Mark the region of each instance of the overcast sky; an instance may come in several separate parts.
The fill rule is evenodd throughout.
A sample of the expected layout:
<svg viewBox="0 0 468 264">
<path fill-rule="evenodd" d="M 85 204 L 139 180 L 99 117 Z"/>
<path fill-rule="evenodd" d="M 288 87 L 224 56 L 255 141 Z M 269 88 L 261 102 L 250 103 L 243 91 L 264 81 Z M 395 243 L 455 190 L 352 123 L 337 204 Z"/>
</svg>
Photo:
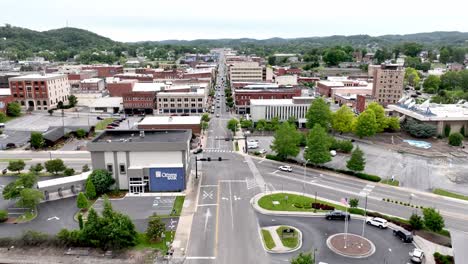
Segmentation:
<svg viewBox="0 0 468 264">
<path fill-rule="evenodd" d="M 286 38 L 320 36 L 367 34 L 374 36 L 388 34 L 401 34 L 436 31 L 468 31 L 468 19 L 466 13 L 468 2 L 460 0 L 447 0 L 443 1 L 427 0 L 422 1 L 400 0 L 383 1 L 373 0 L 292 0 L 288 1 L 264 0 L 124 0 L 0 0 L 0 22 L 42 31 L 66 26 L 82 28 L 119 41 L 163 40 L 167 39 L 236 38 L 246 37 L 261 39 L 273 37 L 282 37 Z"/>
</svg>

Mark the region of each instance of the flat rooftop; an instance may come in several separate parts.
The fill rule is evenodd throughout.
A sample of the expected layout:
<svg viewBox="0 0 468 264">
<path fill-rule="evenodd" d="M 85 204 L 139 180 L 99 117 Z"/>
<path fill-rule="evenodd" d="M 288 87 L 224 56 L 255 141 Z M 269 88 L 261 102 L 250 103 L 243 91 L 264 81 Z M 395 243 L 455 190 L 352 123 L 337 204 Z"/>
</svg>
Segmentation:
<svg viewBox="0 0 468 264">
<path fill-rule="evenodd" d="M 148 116 L 150 117 L 145 117 L 142 121 L 137 124 L 139 125 L 199 125 L 201 121 L 201 116 Z"/>
<path fill-rule="evenodd" d="M 9 78 L 10 81 L 14 81 L 31 80 L 38 80 L 51 79 L 67 77 L 67 75 L 65 74 L 61 74 L 52 73 L 48 74 L 31 74 L 19 76 L 11 78 Z"/>
<path fill-rule="evenodd" d="M 386 106 L 390 109 L 395 111 L 412 117 L 418 120 L 423 121 L 468 121 L 468 103 L 460 104 L 443 104 L 425 103 L 423 104 L 410 106 L 412 105 L 405 106 L 404 104 L 398 105 L 392 105 Z"/>
<path fill-rule="evenodd" d="M 164 87 L 168 86 L 164 83 L 142 83 L 136 82 L 133 88 L 133 92 L 156 92 L 161 91 Z"/>
<path fill-rule="evenodd" d="M 188 141 L 191 137 L 191 130 L 105 130 L 104 132 L 94 139 L 91 143 L 109 143 L 116 142 L 122 143 L 126 142 L 131 143 L 158 142 L 168 143 L 173 142 L 184 142 Z M 142 138 L 140 135 L 140 131 L 144 131 L 144 135 Z"/>
</svg>

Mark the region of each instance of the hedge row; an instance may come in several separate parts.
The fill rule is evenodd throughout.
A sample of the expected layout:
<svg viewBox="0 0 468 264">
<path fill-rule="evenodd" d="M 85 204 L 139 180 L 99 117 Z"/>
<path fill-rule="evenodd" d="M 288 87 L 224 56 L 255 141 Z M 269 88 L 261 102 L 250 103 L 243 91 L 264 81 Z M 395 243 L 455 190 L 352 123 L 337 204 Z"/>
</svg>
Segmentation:
<svg viewBox="0 0 468 264">
<path fill-rule="evenodd" d="M 438 252 L 436 252 L 433 254 L 436 264 L 454 264 L 454 258 L 452 256 L 444 255 L 443 255 Z"/>
<path fill-rule="evenodd" d="M 319 203 L 312 203 L 312 208 L 315 209 L 325 210 L 329 210 L 331 211 L 335 209 L 335 207 L 325 204 Z"/>
</svg>

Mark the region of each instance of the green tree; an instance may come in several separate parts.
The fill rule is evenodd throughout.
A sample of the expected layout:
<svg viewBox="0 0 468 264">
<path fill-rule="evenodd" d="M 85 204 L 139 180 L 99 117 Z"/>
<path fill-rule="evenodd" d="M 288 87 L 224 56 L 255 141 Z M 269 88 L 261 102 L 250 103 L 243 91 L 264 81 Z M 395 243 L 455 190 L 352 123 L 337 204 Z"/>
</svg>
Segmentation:
<svg viewBox="0 0 468 264">
<path fill-rule="evenodd" d="M 95 187 L 96 193 L 99 195 L 106 193 L 109 189 L 115 182 L 115 180 L 110 173 L 106 170 L 100 169 L 96 169 L 98 170 L 93 170 L 89 177 L 93 183 Z"/>
<path fill-rule="evenodd" d="M 438 92 L 441 82 L 440 77 L 439 77 L 435 75 L 430 75 L 424 80 L 423 85 L 424 90 L 426 93 L 430 93 L 433 94 Z"/>
<path fill-rule="evenodd" d="M 409 223 L 414 230 L 419 230 L 423 228 L 424 224 L 423 219 L 418 214 L 414 213 L 410 216 L 409 221 Z"/>
<path fill-rule="evenodd" d="M 47 172 L 52 173 L 56 175 L 60 172 L 64 171 L 66 169 L 66 165 L 65 167 L 63 160 L 59 159 L 53 159 L 48 161 L 47 160 L 44 164 Z"/>
<path fill-rule="evenodd" d="M 363 171 L 365 167 L 366 162 L 364 157 L 364 153 L 360 149 L 358 145 L 355 150 L 352 153 L 351 157 L 347 162 L 347 168 L 351 170 L 356 172 Z"/>
<path fill-rule="evenodd" d="M 385 116 L 385 111 L 383 107 L 379 104 L 375 102 L 373 102 L 368 105 L 367 109 L 373 111 L 375 115 L 377 125 L 377 129 L 376 132 L 379 133 L 383 132 L 388 126 L 387 118 Z"/>
<path fill-rule="evenodd" d="M 86 208 L 87 208 L 89 203 L 87 198 L 86 197 L 83 192 L 80 192 L 77 197 L 76 204 L 77 202 L 77 208 L 78 208 L 82 210 Z"/>
<path fill-rule="evenodd" d="M 238 120 L 233 118 L 228 121 L 227 128 L 232 131 L 235 136 L 237 129 L 238 131 L 238 127 L 239 123 Z"/>
<path fill-rule="evenodd" d="M 309 132 L 307 139 L 307 148 L 304 154 L 305 158 L 309 160 L 311 163 L 316 165 L 325 163 L 331 160 L 331 156 L 329 150 L 331 145 L 331 141 L 325 129 L 319 124 L 315 124 L 313 128 Z"/>
<path fill-rule="evenodd" d="M 424 208 L 423 211 L 424 220 L 424 224 L 428 229 L 432 231 L 437 232 L 441 231 L 444 227 L 445 226 L 443 217 L 440 214 L 440 213 L 433 208 Z"/>
<path fill-rule="evenodd" d="M 42 133 L 38 132 L 31 132 L 30 141 L 31 147 L 33 147 L 35 149 L 39 149 L 43 147 L 45 143 L 44 140 Z"/>
<path fill-rule="evenodd" d="M 85 130 L 80 128 L 81 129 L 77 129 L 76 132 L 75 131 L 77 137 L 80 138 L 84 138 L 86 136 L 86 132 Z"/>
<path fill-rule="evenodd" d="M 21 170 L 23 170 L 25 167 L 25 162 L 22 160 L 10 160 L 8 165 L 7 168 L 8 170 L 13 171 L 17 171 L 18 174 L 20 174 Z"/>
<path fill-rule="evenodd" d="M 400 130 L 400 122 L 398 117 L 390 117 L 386 119 L 387 129 L 392 132 L 395 132 Z"/>
<path fill-rule="evenodd" d="M 273 117 L 270 122 L 271 128 L 272 131 L 276 131 L 279 127 L 280 126 L 280 122 L 278 117 Z"/>
<path fill-rule="evenodd" d="M 89 177 L 88 180 L 86 182 L 85 192 L 88 199 L 92 199 L 96 198 L 97 194 L 96 195 L 96 190 L 92 180 L 91 181 Z"/>
<path fill-rule="evenodd" d="M 419 43 L 413 42 L 406 42 L 408 43 L 404 43 L 402 49 L 403 49 L 403 53 L 407 56 L 413 57 L 417 57 L 422 50 L 423 49 L 423 45 Z"/>
<path fill-rule="evenodd" d="M 347 133 L 352 131 L 353 119 L 354 121 L 355 116 L 351 109 L 345 105 L 342 105 L 339 110 L 332 114 L 332 128 L 336 131 L 340 132 L 341 133 Z"/>
<path fill-rule="evenodd" d="M 17 180 L 18 183 L 25 188 L 32 188 L 37 183 L 38 177 L 36 174 L 30 173 L 26 173 L 28 174 L 22 174 Z"/>
<path fill-rule="evenodd" d="M 377 124 L 374 112 L 371 110 L 365 110 L 365 111 L 361 113 L 358 117 L 356 122 L 355 123 L 354 130 L 355 134 L 361 138 L 368 136 L 372 136 L 376 133 L 378 128 L 378 124 Z"/>
<path fill-rule="evenodd" d="M 249 129 L 253 127 L 253 121 L 251 120 L 244 119 L 242 120 L 241 120 L 240 124 L 241 128 L 247 128 L 245 129 L 249 128 Z"/>
<path fill-rule="evenodd" d="M 272 65 L 276 65 L 276 57 L 274 56 L 269 56 L 268 59 L 268 64 L 274 66 Z"/>
<path fill-rule="evenodd" d="M 69 104 L 71 107 L 75 107 L 77 105 L 78 101 L 77 97 L 74 95 L 69 95 L 68 98 Z"/>
<path fill-rule="evenodd" d="M 38 175 L 43 169 L 44 171 L 44 168 L 41 163 L 37 163 L 36 165 L 31 165 L 29 171 L 30 169 L 30 172 L 36 175 Z"/>
<path fill-rule="evenodd" d="M 420 79 L 418 71 L 416 69 L 409 67 L 405 69 L 405 78 L 404 76 L 405 83 L 415 88 L 415 89 L 419 87 Z"/>
<path fill-rule="evenodd" d="M 0 123 L 2 123 L 6 122 L 7 117 L 5 113 L 1 112 L 0 113 Z"/>
<path fill-rule="evenodd" d="M 320 124 L 320 126 L 326 130 L 329 128 L 331 120 L 331 111 L 330 111 L 328 103 L 322 98 L 317 98 L 312 102 L 310 107 L 307 112 L 306 117 L 307 121 L 306 124 L 307 128 L 313 128 L 316 124 Z"/>
<path fill-rule="evenodd" d="M 454 71 L 448 71 L 440 77 L 440 88 L 444 89 L 445 90 L 456 90 L 460 88 L 461 86 L 461 79 L 459 73 L 458 73 Z"/>
<path fill-rule="evenodd" d="M 209 122 L 210 120 L 209 114 L 208 113 L 204 113 L 201 118 L 201 120 L 205 122 Z"/>
<path fill-rule="evenodd" d="M 16 102 L 12 102 L 7 105 L 7 113 L 8 115 L 13 117 L 17 117 L 21 115 L 21 108 L 20 104 Z"/>
<path fill-rule="evenodd" d="M 101 245 L 101 239 L 102 241 L 104 235 L 102 232 L 102 228 L 103 224 L 100 218 L 97 213 L 93 207 L 91 207 L 88 213 L 88 215 L 86 223 L 83 228 L 82 231 L 83 240 L 88 242 L 88 244 L 93 246 L 96 247 L 100 247 Z"/>
<path fill-rule="evenodd" d="M 4 222 L 8 220 L 8 212 L 5 210 L 0 210 L 0 223 Z"/>
<path fill-rule="evenodd" d="M 305 253 L 301 252 L 297 257 L 291 259 L 290 263 L 293 264 L 313 264 L 315 263 L 314 258 L 311 253 Z"/>
<path fill-rule="evenodd" d="M 34 189 L 29 188 L 25 188 L 21 190 L 19 198 L 17 205 L 22 207 L 29 208 L 35 208 L 44 197 L 43 193 L 41 191 Z"/>
<path fill-rule="evenodd" d="M 290 116 L 287 121 L 288 123 L 295 126 L 295 128 L 298 121 L 297 117 L 293 116 Z"/>
<path fill-rule="evenodd" d="M 54 110 L 52 109 L 50 109 L 46 112 L 48 112 L 50 116 L 52 116 L 54 112 Z"/>
<path fill-rule="evenodd" d="M 359 203 L 359 199 L 357 198 L 352 198 L 349 200 L 349 204 L 351 208 L 357 208 Z"/>
<path fill-rule="evenodd" d="M 457 132 L 450 134 L 449 138 L 448 138 L 450 146 L 461 146 L 463 142 L 464 137 L 461 133 Z"/>
<path fill-rule="evenodd" d="M 297 131 L 295 126 L 288 123 L 289 122 L 283 122 L 276 131 L 274 137 L 273 144 L 272 142 L 271 149 L 277 153 L 277 156 L 283 160 L 287 159 L 290 156 L 295 157 L 299 154 L 300 150 L 299 145 L 301 137 L 299 132 Z"/>
<path fill-rule="evenodd" d="M 444 127 L 444 136 L 447 137 L 450 135 L 451 130 L 451 126 L 448 124 L 447 123 Z"/>
<path fill-rule="evenodd" d="M 339 63 L 349 60 L 350 60 L 350 58 L 346 53 L 346 52 L 340 49 L 336 48 L 332 48 L 332 49 L 327 50 L 323 56 L 323 61 L 329 66 L 335 66 L 339 65 Z"/>
<path fill-rule="evenodd" d="M 266 120 L 262 119 L 261 119 L 257 121 L 256 126 L 256 130 L 261 131 L 263 132 L 266 128 L 267 124 Z"/>
<path fill-rule="evenodd" d="M 153 242 L 159 242 L 162 237 L 162 235 L 165 231 L 165 224 L 162 222 L 160 217 L 155 213 L 149 218 L 148 226 L 146 231 L 146 235 L 149 240 Z"/>
<path fill-rule="evenodd" d="M 202 131 L 206 131 L 209 127 L 209 123 L 205 121 L 202 121 L 201 123 L 201 127 Z"/>
<path fill-rule="evenodd" d="M 82 213 L 79 213 L 78 216 L 79 229 L 82 230 L 84 225 L 83 218 L 83 217 Z"/>
</svg>

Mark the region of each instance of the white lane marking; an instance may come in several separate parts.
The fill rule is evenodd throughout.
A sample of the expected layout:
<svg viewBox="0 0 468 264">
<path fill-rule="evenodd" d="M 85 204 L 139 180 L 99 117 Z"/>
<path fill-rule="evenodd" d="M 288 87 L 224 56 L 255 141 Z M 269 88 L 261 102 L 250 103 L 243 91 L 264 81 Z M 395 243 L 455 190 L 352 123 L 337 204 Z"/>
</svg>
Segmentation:
<svg viewBox="0 0 468 264">
<path fill-rule="evenodd" d="M 260 164 L 264 162 L 266 160 L 263 159 L 259 161 L 258 164 Z"/>
<path fill-rule="evenodd" d="M 213 260 L 217 258 L 213 256 L 189 256 L 185 258 L 187 259 L 191 259 L 198 260 L 209 259 Z"/>
<path fill-rule="evenodd" d="M 207 198 L 209 199 L 213 199 L 213 191 L 210 191 L 208 192 L 204 190 L 203 193 L 203 195 L 202 200 L 203 200 Z"/>
<path fill-rule="evenodd" d="M 205 215 L 205 222 L 204 229 L 205 233 L 206 233 L 208 221 L 211 216 L 211 213 L 210 208 L 207 208 Z"/>
<path fill-rule="evenodd" d="M 198 206 L 200 207 L 207 206 L 218 206 L 218 204 L 199 204 Z"/>
<path fill-rule="evenodd" d="M 53 220 L 60 220 L 60 218 L 56 216 L 52 216 L 54 217 L 51 217 L 47 219 L 48 221 Z"/>
<path fill-rule="evenodd" d="M 222 196 L 222 200 L 229 200 L 229 198 L 223 197 Z"/>
<path fill-rule="evenodd" d="M 365 196 L 370 194 L 375 187 L 375 185 L 371 184 L 367 184 L 359 194 L 361 196 Z"/>
<path fill-rule="evenodd" d="M 229 191 L 230 205 L 231 221 L 232 225 L 232 229 L 234 229 L 233 211 L 232 196 L 231 184 L 229 181 Z"/>
<path fill-rule="evenodd" d="M 272 172 L 269 174 L 274 174 L 280 171 L 278 170 L 276 170 Z"/>
<path fill-rule="evenodd" d="M 202 189 L 204 187 L 213 187 L 217 188 L 219 186 L 217 185 L 201 185 Z"/>
</svg>

